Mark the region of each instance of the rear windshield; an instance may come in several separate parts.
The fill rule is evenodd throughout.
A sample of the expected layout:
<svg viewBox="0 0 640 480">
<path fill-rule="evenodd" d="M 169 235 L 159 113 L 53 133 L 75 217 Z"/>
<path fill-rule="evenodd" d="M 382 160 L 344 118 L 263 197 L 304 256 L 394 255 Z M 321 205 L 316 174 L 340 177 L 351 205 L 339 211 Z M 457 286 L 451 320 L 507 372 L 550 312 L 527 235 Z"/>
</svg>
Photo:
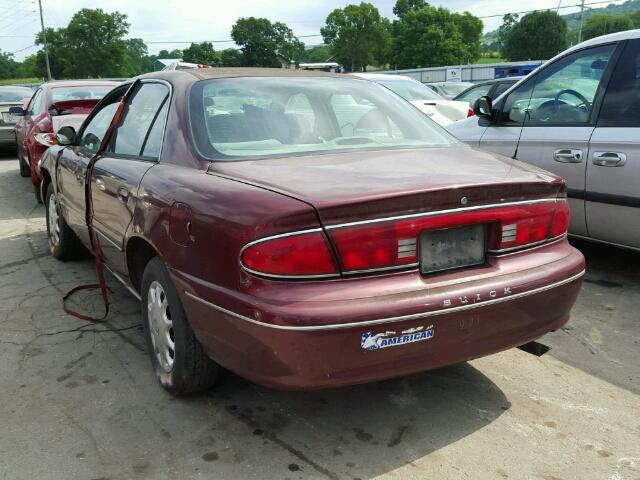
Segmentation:
<svg viewBox="0 0 640 480">
<path fill-rule="evenodd" d="M 26 98 L 30 98 L 33 94 L 33 90 L 25 87 L 0 87 L 0 103 L 7 102 L 13 102 L 20 103 Z"/>
<path fill-rule="evenodd" d="M 106 85 L 89 85 L 85 86 L 63 87 L 55 87 L 51 89 L 51 104 L 62 101 L 85 99 L 100 99 L 113 89 L 115 85 L 114 86 Z"/>
<path fill-rule="evenodd" d="M 408 101 L 435 100 L 444 100 L 441 96 L 429 88 L 422 84 L 414 81 L 401 79 L 397 80 L 377 80 L 375 81 Z"/>
<path fill-rule="evenodd" d="M 457 140 L 419 111 L 386 89 L 372 82 L 347 78 L 315 77 L 246 77 L 206 80 L 195 83 L 190 92 L 190 108 L 191 126 L 196 144 L 201 154 L 212 159 L 229 159 L 301 155 L 315 153 L 328 153 L 341 151 L 436 147 L 458 144 Z"/>
</svg>

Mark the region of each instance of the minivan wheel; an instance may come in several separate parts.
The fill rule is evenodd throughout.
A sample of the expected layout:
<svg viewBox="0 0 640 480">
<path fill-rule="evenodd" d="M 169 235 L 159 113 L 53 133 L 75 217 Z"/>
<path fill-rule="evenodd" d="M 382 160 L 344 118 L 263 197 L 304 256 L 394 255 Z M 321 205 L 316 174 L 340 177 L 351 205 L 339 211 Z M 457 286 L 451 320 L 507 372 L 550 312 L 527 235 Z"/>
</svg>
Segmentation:
<svg viewBox="0 0 640 480">
<path fill-rule="evenodd" d="M 59 260 L 68 260 L 74 258 L 80 250 L 82 252 L 82 244 L 76 235 L 67 224 L 64 218 L 60 213 L 57 197 L 52 184 L 49 184 L 47 191 L 45 207 L 46 211 L 46 221 L 50 250 L 53 256 Z"/>
<path fill-rule="evenodd" d="M 142 311 L 146 342 L 154 370 L 162 386 L 173 395 L 186 395 L 198 393 L 208 390 L 215 384 L 221 368 L 207 356 L 190 327 L 179 297 L 166 267 L 160 258 L 156 257 L 149 261 L 143 273 L 142 286 Z"/>
</svg>

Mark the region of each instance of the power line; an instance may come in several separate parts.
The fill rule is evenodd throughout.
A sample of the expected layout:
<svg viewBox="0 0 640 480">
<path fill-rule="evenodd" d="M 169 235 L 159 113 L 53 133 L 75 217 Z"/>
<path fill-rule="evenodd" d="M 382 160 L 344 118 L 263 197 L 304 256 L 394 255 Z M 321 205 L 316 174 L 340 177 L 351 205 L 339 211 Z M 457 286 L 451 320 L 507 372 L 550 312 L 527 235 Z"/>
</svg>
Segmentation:
<svg viewBox="0 0 640 480">
<path fill-rule="evenodd" d="M 28 46 L 13 52 L 10 52 L 11 55 L 13 55 L 29 49 L 38 46 L 35 44 Z"/>
<path fill-rule="evenodd" d="M 607 0 L 603 1 L 599 1 L 588 3 L 583 2 L 579 4 L 561 6 L 557 7 L 557 10 L 571 8 L 582 7 L 583 3 L 585 7 L 592 5 L 606 4 L 613 3 L 626 0 Z M 531 13 L 538 11 L 548 10 L 552 10 L 555 8 L 546 8 L 548 9 L 527 10 L 529 11 L 512 12 L 482 16 L 476 17 L 481 19 L 494 18 L 502 17 L 509 14 L 514 15 L 519 15 Z"/>
</svg>

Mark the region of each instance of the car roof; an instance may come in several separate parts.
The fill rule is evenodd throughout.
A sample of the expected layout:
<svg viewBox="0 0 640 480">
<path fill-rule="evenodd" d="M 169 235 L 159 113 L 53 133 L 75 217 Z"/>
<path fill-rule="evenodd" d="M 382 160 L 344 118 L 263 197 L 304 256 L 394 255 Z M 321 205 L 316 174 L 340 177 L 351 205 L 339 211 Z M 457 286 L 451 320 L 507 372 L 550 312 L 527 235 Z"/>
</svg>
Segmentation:
<svg viewBox="0 0 640 480">
<path fill-rule="evenodd" d="M 50 88 L 65 87 L 85 87 L 93 85 L 96 86 L 113 86 L 117 85 L 122 82 L 112 80 L 88 79 L 86 80 L 57 80 L 45 82 L 41 86 Z"/>
<path fill-rule="evenodd" d="M 201 80 L 224 78 L 253 77 L 324 77 L 347 78 L 355 78 L 339 73 L 326 72 L 309 70 L 299 70 L 275 68 L 261 68 L 245 67 L 223 68 L 225 67 L 215 68 L 207 67 L 181 70 L 153 72 L 137 77 L 141 79 L 149 78 L 170 79 L 180 76 L 190 76 L 193 82 Z"/>
<path fill-rule="evenodd" d="M 593 38 L 580 43 L 564 51 L 565 54 L 571 51 L 581 49 L 587 47 L 592 46 L 625 40 L 635 39 L 640 38 L 640 29 L 633 30 L 618 32 Z"/>
</svg>

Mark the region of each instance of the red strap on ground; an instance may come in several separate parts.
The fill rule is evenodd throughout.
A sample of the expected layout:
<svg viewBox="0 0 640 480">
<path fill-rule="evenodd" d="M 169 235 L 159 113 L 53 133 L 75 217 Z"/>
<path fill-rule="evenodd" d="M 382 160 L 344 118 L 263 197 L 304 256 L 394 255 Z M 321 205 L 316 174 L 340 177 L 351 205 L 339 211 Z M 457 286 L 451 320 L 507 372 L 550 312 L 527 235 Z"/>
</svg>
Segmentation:
<svg viewBox="0 0 640 480">
<path fill-rule="evenodd" d="M 136 82 L 135 81 L 122 98 L 111 122 L 104 136 L 99 149 L 95 156 L 91 158 L 87 167 L 85 178 L 85 218 L 89 233 L 90 240 L 95 259 L 95 265 L 99 283 L 78 286 L 69 291 L 63 298 L 63 308 L 66 313 L 80 319 L 90 321 L 102 321 L 108 316 L 110 304 L 108 294 L 110 290 L 106 283 L 104 272 L 104 268 L 102 251 L 92 223 L 93 219 L 93 205 L 91 191 L 91 180 L 94 167 L 101 153 L 105 151 L 107 147 L 114 128 L 119 122 L 124 110 L 126 100 L 129 93 Z M 104 314 L 100 317 L 96 317 L 80 313 L 69 308 L 66 303 L 71 296 L 80 291 L 100 289 L 104 305 Z"/>
</svg>

